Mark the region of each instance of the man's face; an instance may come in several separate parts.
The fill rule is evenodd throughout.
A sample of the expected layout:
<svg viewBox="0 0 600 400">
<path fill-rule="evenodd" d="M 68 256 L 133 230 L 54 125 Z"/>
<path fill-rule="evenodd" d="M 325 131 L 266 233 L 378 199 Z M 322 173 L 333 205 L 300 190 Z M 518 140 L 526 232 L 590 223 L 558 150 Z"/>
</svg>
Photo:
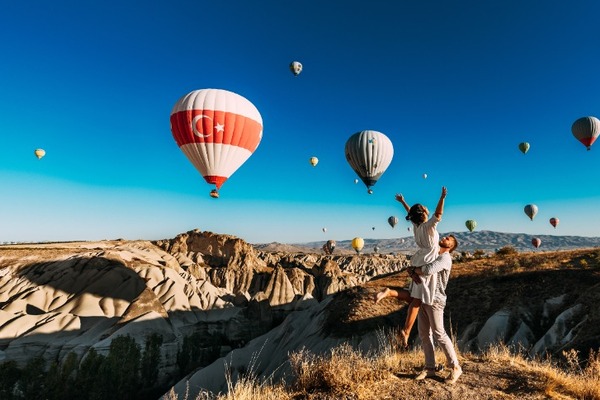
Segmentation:
<svg viewBox="0 0 600 400">
<path fill-rule="evenodd" d="M 454 246 L 455 242 L 453 238 L 449 236 L 445 236 L 441 238 L 439 243 L 440 247 L 445 248 L 451 248 Z"/>
</svg>

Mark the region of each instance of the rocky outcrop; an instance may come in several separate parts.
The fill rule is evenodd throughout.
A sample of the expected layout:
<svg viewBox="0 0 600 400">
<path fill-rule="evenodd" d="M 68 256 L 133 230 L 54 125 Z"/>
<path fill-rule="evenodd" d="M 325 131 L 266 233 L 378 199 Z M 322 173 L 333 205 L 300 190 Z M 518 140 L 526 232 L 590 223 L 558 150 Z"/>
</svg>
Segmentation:
<svg viewBox="0 0 600 400">
<path fill-rule="evenodd" d="M 330 255 L 257 251 L 253 246 L 236 237 L 192 230 L 169 240 L 162 240 L 153 242 L 179 262 L 180 267 L 199 279 L 205 279 L 215 286 L 236 294 L 248 292 L 252 297 L 261 292 L 265 293 L 272 306 L 291 305 L 297 298 L 307 295 L 319 300 L 328 295 L 365 282 L 377 275 L 399 271 L 407 265 L 407 258 L 402 255 Z"/>
<path fill-rule="evenodd" d="M 59 361 L 72 352 L 82 359 L 92 347 L 101 354 L 107 353 L 114 338 L 123 335 L 131 335 L 143 346 L 148 335 L 158 332 L 163 338 L 159 385 L 172 381 L 179 373 L 176 357 L 184 339 L 193 336 L 213 356 L 201 359 L 201 366 L 265 333 L 283 321 L 288 314 L 310 308 L 328 295 L 365 281 L 359 265 L 364 262 L 369 270 L 391 271 L 403 262 L 405 258 L 372 262 L 364 255 L 356 262 L 351 257 L 326 257 L 319 255 L 294 256 L 261 252 L 237 237 L 195 230 L 179 235 L 175 239 L 156 241 L 121 241 L 0 248 L 0 361 L 13 360 L 22 366 L 31 358 L 41 356 L 48 361 Z"/>
</svg>

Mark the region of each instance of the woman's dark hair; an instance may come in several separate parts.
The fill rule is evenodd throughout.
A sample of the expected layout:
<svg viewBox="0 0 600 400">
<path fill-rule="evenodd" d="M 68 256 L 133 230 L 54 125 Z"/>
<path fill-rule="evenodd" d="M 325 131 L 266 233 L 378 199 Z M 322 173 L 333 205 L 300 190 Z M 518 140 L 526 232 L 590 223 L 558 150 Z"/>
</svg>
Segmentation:
<svg viewBox="0 0 600 400">
<path fill-rule="evenodd" d="M 408 220 L 418 225 L 424 222 L 426 222 L 427 218 L 427 208 L 422 205 L 418 203 L 412 206 L 409 210 L 407 217 L 406 215 L 406 220 Z"/>
</svg>

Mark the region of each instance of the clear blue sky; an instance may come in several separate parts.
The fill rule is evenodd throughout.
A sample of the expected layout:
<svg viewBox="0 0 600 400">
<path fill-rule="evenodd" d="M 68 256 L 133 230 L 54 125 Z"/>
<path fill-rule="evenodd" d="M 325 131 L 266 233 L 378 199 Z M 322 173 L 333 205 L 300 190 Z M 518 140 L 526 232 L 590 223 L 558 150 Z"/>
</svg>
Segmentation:
<svg viewBox="0 0 600 400">
<path fill-rule="evenodd" d="M 281 242 L 292 243 L 332 239 L 409 237 L 410 233 L 394 194 L 401 191 L 409 203 L 421 202 L 434 209 L 442 185 L 449 189 L 441 231 L 465 231 L 465 219 L 476 219 L 479 230 L 539 234 L 600 236 L 599 147 L 588 150 L 571 135 L 571 123 L 581 116 L 600 116 L 600 60 L 597 1 L 460 1 L 321 0 L 295 1 L 55 1 L 4 2 L 0 16 L 0 128 L 2 143 L 0 150 L 0 241 L 135 239 L 162 239 L 196 228 L 237 236 L 251 243 Z M 210 188 L 178 148 L 170 132 L 169 117 L 173 105 L 184 93 L 203 88 L 227 89 L 246 97 L 259 109 L 264 122 L 263 140 L 251 158 L 222 186 L 220 199 L 209 198 Z M 344 146 L 348 136 L 365 128 L 383 132 L 394 142 L 394 159 L 370 195 L 345 160 Z M 523 212 L 524 205 L 537 204 L 540 211 L 532 222 Z M 287 67 L 294 59 L 304 64 L 303 72 L 295 78 Z M 394 230 L 386 223 L 390 214 L 401 218 Z M 532 145 L 525 156 L 516 147 L 524 140 Z M 40 161 L 32 153 L 38 147 L 47 151 Z M 554 230 L 547 220 L 558 216 L 561 224 Z M 321 160 L 315 169 L 307 162 L 312 155 Z"/>
</svg>

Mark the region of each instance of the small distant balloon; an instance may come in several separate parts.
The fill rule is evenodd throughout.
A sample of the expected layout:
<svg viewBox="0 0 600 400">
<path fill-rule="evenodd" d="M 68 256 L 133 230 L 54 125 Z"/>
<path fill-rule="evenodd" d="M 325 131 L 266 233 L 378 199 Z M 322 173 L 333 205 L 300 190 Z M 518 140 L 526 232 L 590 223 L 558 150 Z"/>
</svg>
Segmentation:
<svg viewBox="0 0 600 400">
<path fill-rule="evenodd" d="M 318 158 L 313 156 L 314 157 L 310 157 L 309 161 L 312 166 L 315 167 L 318 163 L 319 162 Z"/>
<path fill-rule="evenodd" d="M 422 175 L 423 179 L 427 179 L 427 176 L 429 176 L 425 173 Z"/>
<path fill-rule="evenodd" d="M 541 239 L 537 238 L 533 238 L 532 240 L 532 244 L 535 248 L 539 248 L 539 247 L 541 244 Z"/>
<path fill-rule="evenodd" d="M 526 215 L 531 219 L 529 220 L 533 220 L 535 216 L 538 212 L 538 207 L 534 204 L 529 204 L 524 207 L 524 211 Z"/>
<path fill-rule="evenodd" d="M 593 116 L 588 116 L 577 119 L 572 125 L 571 130 L 574 137 L 582 143 L 589 150 L 597 138 L 600 133 L 600 120 Z"/>
<path fill-rule="evenodd" d="M 292 61 L 289 66 L 290 70 L 294 75 L 294 76 L 298 76 L 302 71 L 303 67 L 301 63 L 297 61 Z"/>
<path fill-rule="evenodd" d="M 329 240 L 323 245 L 323 249 L 326 254 L 332 254 L 336 246 L 336 242 L 333 240 Z"/>
<path fill-rule="evenodd" d="M 389 225 L 393 228 L 395 227 L 399 220 L 398 217 L 394 216 L 390 216 L 388 219 L 388 221 Z"/>
<path fill-rule="evenodd" d="M 378 246 L 374 246 L 374 252 L 377 253 L 379 252 L 379 247 Z"/>
<path fill-rule="evenodd" d="M 355 179 L 354 182 L 356 184 L 358 184 L 359 180 L 357 179 Z"/>
<path fill-rule="evenodd" d="M 323 233 L 326 233 L 327 232 L 327 228 L 323 227 L 322 229 Z"/>
<path fill-rule="evenodd" d="M 360 252 L 364 246 L 364 241 L 363 239 L 359 237 L 355 237 L 352 241 L 351 244 L 353 248 L 356 252 L 358 254 L 360 254 Z"/>
<path fill-rule="evenodd" d="M 372 227 L 372 230 L 375 230 L 375 227 Z"/>
<path fill-rule="evenodd" d="M 477 225 L 477 222 L 474 220 L 467 220 L 465 223 L 466 226 L 470 232 L 473 232 L 475 229 Z"/>
<path fill-rule="evenodd" d="M 37 158 L 40 159 L 45 156 L 46 153 L 44 149 L 39 148 L 35 150 L 34 153 Z"/>
<path fill-rule="evenodd" d="M 530 147 L 530 144 L 526 142 L 523 142 L 518 145 L 520 151 L 524 154 L 526 154 L 528 151 Z"/>
<path fill-rule="evenodd" d="M 552 225 L 555 229 L 559 223 L 559 219 L 555 217 L 551 217 L 549 221 L 551 225 Z"/>
</svg>

